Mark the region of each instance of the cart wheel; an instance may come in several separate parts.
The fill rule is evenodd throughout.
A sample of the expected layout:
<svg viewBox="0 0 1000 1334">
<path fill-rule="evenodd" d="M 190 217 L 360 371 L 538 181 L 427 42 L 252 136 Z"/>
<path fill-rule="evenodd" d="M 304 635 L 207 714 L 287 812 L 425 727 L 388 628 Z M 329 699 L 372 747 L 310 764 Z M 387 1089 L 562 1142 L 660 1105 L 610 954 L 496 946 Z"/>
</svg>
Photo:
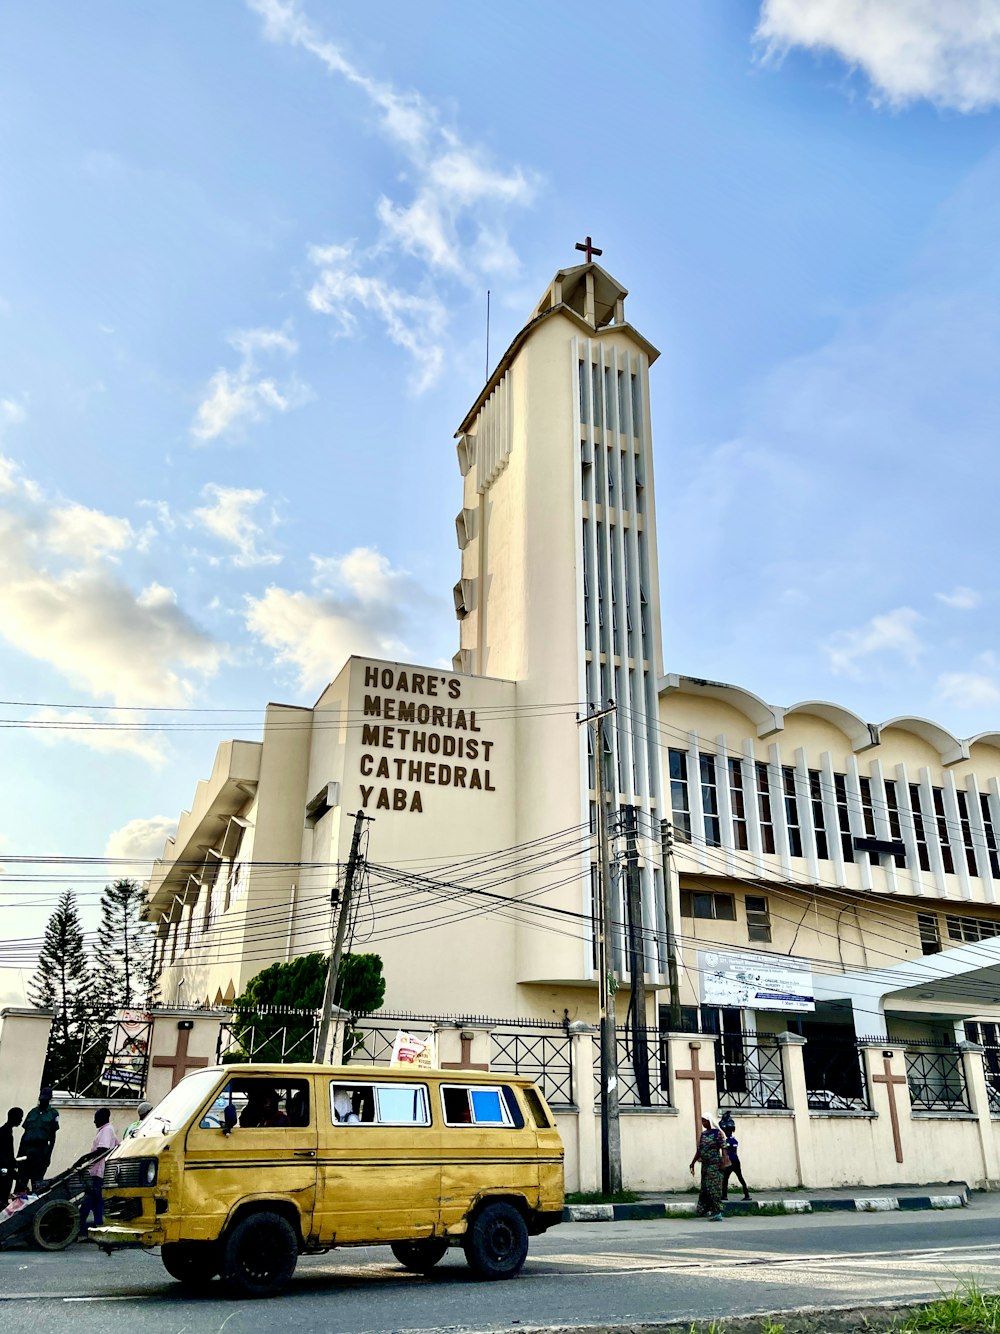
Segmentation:
<svg viewBox="0 0 1000 1334">
<path fill-rule="evenodd" d="M 35 1244 L 43 1250 L 56 1251 L 66 1248 L 75 1240 L 79 1232 L 80 1218 L 76 1205 L 69 1201 L 61 1200 L 49 1200 L 41 1204 L 32 1220 L 32 1237 Z"/>
</svg>

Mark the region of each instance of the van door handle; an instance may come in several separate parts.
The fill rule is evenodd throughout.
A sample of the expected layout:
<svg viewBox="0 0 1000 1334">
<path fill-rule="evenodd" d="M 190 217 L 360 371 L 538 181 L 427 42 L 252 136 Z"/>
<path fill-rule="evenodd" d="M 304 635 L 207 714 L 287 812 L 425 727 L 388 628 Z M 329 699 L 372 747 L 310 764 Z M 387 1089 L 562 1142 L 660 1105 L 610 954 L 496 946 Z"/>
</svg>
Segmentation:
<svg viewBox="0 0 1000 1334">
<path fill-rule="evenodd" d="M 312 1158 L 316 1158 L 316 1151 L 311 1149 L 294 1150 L 294 1156 Z"/>
</svg>

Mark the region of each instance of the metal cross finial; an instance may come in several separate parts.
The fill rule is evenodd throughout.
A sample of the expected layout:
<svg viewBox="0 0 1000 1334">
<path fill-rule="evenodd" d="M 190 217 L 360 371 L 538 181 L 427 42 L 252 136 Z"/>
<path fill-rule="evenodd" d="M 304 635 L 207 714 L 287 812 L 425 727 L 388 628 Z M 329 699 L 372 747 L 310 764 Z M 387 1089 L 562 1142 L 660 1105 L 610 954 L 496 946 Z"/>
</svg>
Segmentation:
<svg viewBox="0 0 1000 1334">
<path fill-rule="evenodd" d="M 584 252 L 587 263 L 591 263 L 594 255 L 599 256 L 603 253 L 602 249 L 594 247 L 592 243 L 592 238 L 588 235 L 583 243 L 576 243 L 575 248 L 576 250 Z"/>
</svg>

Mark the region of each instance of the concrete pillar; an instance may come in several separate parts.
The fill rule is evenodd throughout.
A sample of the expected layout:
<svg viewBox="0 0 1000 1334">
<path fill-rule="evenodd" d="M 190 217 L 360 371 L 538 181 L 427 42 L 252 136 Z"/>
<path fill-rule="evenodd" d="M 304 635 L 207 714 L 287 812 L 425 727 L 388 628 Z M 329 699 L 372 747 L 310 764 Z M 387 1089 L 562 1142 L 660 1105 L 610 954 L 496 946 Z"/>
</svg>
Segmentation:
<svg viewBox="0 0 1000 1334">
<path fill-rule="evenodd" d="M 33 1008 L 9 1007 L 0 1010 L 0 1106 L 0 1116 L 6 1117 L 8 1107 L 20 1106 L 26 1114 L 37 1102 L 47 1050 L 53 1011 Z"/>
<path fill-rule="evenodd" d="M 797 1184 L 806 1187 L 818 1184 L 812 1142 L 812 1124 L 810 1116 L 802 1050 L 808 1040 L 792 1032 L 777 1033 L 787 1105 L 792 1114 L 792 1123 L 795 1147 L 797 1179 Z"/>
<path fill-rule="evenodd" d="M 436 1062 L 441 1069 L 490 1070 L 492 1046 L 491 1040 L 492 1026 L 472 1023 L 463 1023 L 457 1027 L 453 1024 L 443 1025 L 435 1027 L 436 1053 Z"/>
<path fill-rule="evenodd" d="M 976 1117 L 978 1136 L 983 1163 L 983 1181 L 975 1184 L 987 1189 L 1000 1188 L 1000 1155 L 994 1135 L 983 1056 L 984 1050 L 982 1046 L 967 1040 L 958 1042 L 971 1108 Z"/>
<path fill-rule="evenodd" d="M 601 1148 L 600 1125 L 600 1110 L 595 1101 L 596 1086 L 595 1077 L 595 1066 L 597 1059 L 597 1046 L 594 1039 L 596 1029 L 581 1022 L 570 1024 L 573 1095 L 578 1111 L 577 1162 L 578 1188 L 581 1192 L 598 1191 L 601 1186 L 600 1163 Z"/>
<path fill-rule="evenodd" d="M 912 1144 L 907 1144 L 907 1132 L 911 1124 L 912 1112 L 907 1077 L 904 1048 L 887 1043 L 886 1047 L 868 1046 L 862 1048 L 866 1085 L 869 1092 L 872 1109 L 878 1118 L 873 1126 L 873 1133 L 879 1142 L 878 1159 L 887 1163 L 904 1164 L 908 1152 L 912 1154 Z M 896 1175 L 906 1181 L 906 1169 L 897 1167 Z"/>
<path fill-rule="evenodd" d="M 214 1012 L 173 1008 L 156 1008 L 151 1013 L 150 1055 L 146 1086 L 146 1098 L 156 1105 L 187 1072 L 217 1064 L 217 1052 L 221 1025 L 229 1016 Z"/>
</svg>

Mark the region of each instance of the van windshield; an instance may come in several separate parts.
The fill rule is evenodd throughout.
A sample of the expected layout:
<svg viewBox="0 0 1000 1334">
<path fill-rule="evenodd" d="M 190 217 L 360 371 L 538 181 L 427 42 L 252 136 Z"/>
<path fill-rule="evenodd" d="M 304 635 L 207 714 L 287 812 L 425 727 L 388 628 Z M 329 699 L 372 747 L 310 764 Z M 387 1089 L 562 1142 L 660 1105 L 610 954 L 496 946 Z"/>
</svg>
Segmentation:
<svg viewBox="0 0 1000 1334">
<path fill-rule="evenodd" d="M 162 1099 L 144 1119 L 134 1134 L 135 1138 L 154 1137 L 169 1133 L 181 1127 L 202 1104 L 218 1083 L 220 1077 L 218 1070 L 203 1070 L 186 1076 Z"/>
</svg>

